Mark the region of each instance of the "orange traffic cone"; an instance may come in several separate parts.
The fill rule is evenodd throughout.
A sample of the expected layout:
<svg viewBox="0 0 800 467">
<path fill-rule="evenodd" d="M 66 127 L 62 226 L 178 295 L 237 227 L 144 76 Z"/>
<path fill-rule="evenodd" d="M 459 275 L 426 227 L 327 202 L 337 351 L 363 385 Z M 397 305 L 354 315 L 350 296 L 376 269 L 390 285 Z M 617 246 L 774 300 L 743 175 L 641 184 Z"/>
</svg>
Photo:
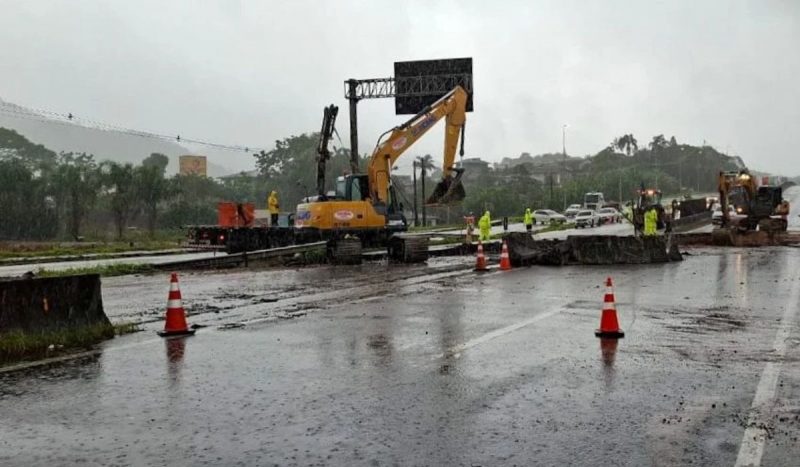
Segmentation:
<svg viewBox="0 0 800 467">
<path fill-rule="evenodd" d="M 474 271 L 479 272 L 484 272 L 488 271 L 486 259 L 483 248 L 482 242 L 479 240 L 477 248 L 476 265 Z"/>
<path fill-rule="evenodd" d="M 507 244 L 504 238 L 502 245 L 500 260 L 500 270 L 511 270 L 512 268 L 509 255 Z"/>
<path fill-rule="evenodd" d="M 604 298 L 604 305 L 602 311 L 600 328 L 595 331 L 595 336 L 603 338 L 620 338 L 624 337 L 624 333 L 619 327 L 616 308 L 615 307 L 615 299 L 613 289 L 612 279 L 608 276 L 606 283 L 607 289 Z"/>
<path fill-rule="evenodd" d="M 196 331 L 188 328 L 186 321 L 185 312 L 182 305 L 181 296 L 176 273 L 171 273 L 170 288 L 169 292 L 164 331 L 158 333 L 161 337 L 166 337 L 182 335 L 193 335 Z"/>
</svg>

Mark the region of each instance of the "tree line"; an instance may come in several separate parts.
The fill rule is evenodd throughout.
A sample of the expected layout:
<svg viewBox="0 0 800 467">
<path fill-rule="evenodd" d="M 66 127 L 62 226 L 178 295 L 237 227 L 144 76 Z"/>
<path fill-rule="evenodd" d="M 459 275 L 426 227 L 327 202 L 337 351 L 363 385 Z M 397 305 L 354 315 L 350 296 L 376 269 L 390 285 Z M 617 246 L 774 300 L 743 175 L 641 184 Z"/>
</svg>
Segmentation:
<svg viewBox="0 0 800 467">
<path fill-rule="evenodd" d="M 467 213 L 479 213 L 487 209 L 497 216 L 521 215 L 526 208 L 538 209 L 547 208 L 561 210 L 572 204 L 581 204 L 585 193 L 598 191 L 604 193 L 606 199 L 624 203 L 633 200 L 636 192 L 641 186 L 660 189 L 664 194 L 689 196 L 716 191 L 719 170 L 737 170 L 742 164 L 741 160 L 726 155 L 707 145 L 699 146 L 678 143 L 674 136 L 668 139 L 663 135 L 655 135 L 643 148 L 631 133 L 616 138 L 605 148 L 596 154 L 582 158 L 566 157 L 560 162 L 537 166 L 528 163 L 506 168 L 487 168 L 471 175 L 465 174 L 465 186 L 467 195 L 462 209 Z"/>
<path fill-rule="evenodd" d="M 0 239 L 79 239 L 85 235 L 103 238 L 110 232 L 117 238 L 123 238 L 132 226 L 154 235 L 159 229 L 172 229 L 191 224 L 212 224 L 216 222 L 216 203 L 220 201 L 251 202 L 263 210 L 269 191 L 278 190 L 282 211 L 291 211 L 305 197 L 315 194 L 317 133 L 305 134 L 276 141 L 274 149 L 253 154 L 259 175 L 242 174 L 218 179 L 191 175 L 166 176 L 167 156 L 152 153 L 139 164 L 98 161 L 90 154 L 58 153 L 31 142 L 12 130 L 0 129 Z M 642 149 L 633 135 L 622 135 L 595 155 L 583 158 L 565 157 L 561 164 L 551 156 L 543 167 L 527 163 L 511 167 L 490 167 L 465 173 L 464 180 L 467 196 L 461 204 L 444 209 L 428 209 L 429 215 L 456 217 L 489 209 L 495 216 L 520 215 L 526 207 L 561 209 L 569 204 L 582 202 L 584 193 L 601 190 L 609 200 L 629 201 L 641 185 L 658 188 L 668 194 L 715 191 L 717 171 L 735 169 L 740 162 L 709 147 L 679 144 L 675 139 L 657 135 Z M 334 190 L 336 177 L 349 170 L 349 149 L 335 146 L 328 167 L 326 183 L 329 190 Z M 413 203 L 413 187 L 399 181 L 395 185 L 408 213 Z M 428 192 L 441 174 L 433 167 L 428 167 Z M 418 190 L 418 206 L 422 203 L 422 192 Z"/>
<path fill-rule="evenodd" d="M 164 154 L 152 153 L 139 164 L 96 161 L 93 155 L 82 153 L 56 153 L 41 145 L 35 144 L 12 130 L 0 128 L 0 235 L 0 239 L 26 239 L 35 240 L 58 239 L 81 239 L 88 231 L 93 238 L 104 239 L 109 231 L 118 239 L 124 238 L 129 227 L 140 227 L 152 236 L 159 228 L 176 228 L 189 223 L 216 223 L 216 201 L 228 198 L 237 189 L 225 181 L 193 175 L 176 175 L 168 178 L 165 173 L 169 160 Z"/>
</svg>

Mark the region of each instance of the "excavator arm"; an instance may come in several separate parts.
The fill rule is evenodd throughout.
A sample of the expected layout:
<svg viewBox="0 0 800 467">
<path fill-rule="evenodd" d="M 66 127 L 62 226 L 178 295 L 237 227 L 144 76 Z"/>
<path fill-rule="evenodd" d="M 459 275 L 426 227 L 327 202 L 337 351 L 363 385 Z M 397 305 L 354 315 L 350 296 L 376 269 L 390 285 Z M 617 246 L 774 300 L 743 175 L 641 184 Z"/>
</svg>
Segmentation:
<svg viewBox="0 0 800 467">
<path fill-rule="evenodd" d="M 446 122 L 443 161 L 443 177 L 426 203 L 433 204 L 458 201 L 464 198 L 463 187 L 460 182 L 461 171 L 454 168 L 456 150 L 461 139 L 461 153 L 463 157 L 463 134 L 466 116 L 467 93 L 462 87 L 458 86 L 403 124 L 382 135 L 368 165 L 370 195 L 374 203 L 387 203 L 390 180 L 391 169 L 397 159 L 440 120 L 444 117 Z M 382 138 L 388 134 L 387 139 Z"/>
<path fill-rule="evenodd" d="M 320 197 L 325 197 L 325 175 L 327 162 L 330 158 L 330 152 L 328 148 L 329 143 L 335 130 L 335 123 L 338 112 L 338 107 L 332 104 L 324 108 L 323 119 L 317 149 L 317 192 Z"/>
</svg>

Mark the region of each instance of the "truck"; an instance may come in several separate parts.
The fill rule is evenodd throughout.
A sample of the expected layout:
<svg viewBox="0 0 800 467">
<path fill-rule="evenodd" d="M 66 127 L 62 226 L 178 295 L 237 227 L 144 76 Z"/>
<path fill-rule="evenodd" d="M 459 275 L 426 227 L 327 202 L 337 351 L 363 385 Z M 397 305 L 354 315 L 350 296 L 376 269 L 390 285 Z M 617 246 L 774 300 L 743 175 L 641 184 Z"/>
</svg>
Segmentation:
<svg viewBox="0 0 800 467">
<path fill-rule="evenodd" d="M 224 202 L 217 203 L 217 223 L 210 225 L 195 225 L 185 226 L 188 246 L 199 249 L 221 250 L 230 253 L 292 245 L 296 241 L 292 225 L 293 221 L 293 213 L 284 213 L 280 215 L 277 225 L 269 225 L 267 214 L 259 216 L 259 212 L 266 213 L 266 210 L 256 210 L 253 203 Z"/>
<path fill-rule="evenodd" d="M 599 192 L 589 192 L 584 195 L 584 199 L 583 208 L 591 210 L 596 211 L 605 206 L 605 202 L 603 193 Z"/>
<path fill-rule="evenodd" d="M 229 253 L 266 249 L 316 241 L 321 239 L 311 236 L 302 236 L 294 229 L 294 213 L 279 213 L 277 224 L 271 225 L 267 220 L 269 212 L 265 209 L 260 219 L 252 203 L 219 202 L 217 206 L 218 218 L 216 225 L 196 225 L 187 227 L 188 246 L 224 250 Z M 335 131 L 335 123 L 339 108 L 332 104 L 323 109 L 323 120 L 317 147 L 317 196 L 307 197 L 305 201 L 325 199 L 325 166 L 330 157 L 329 143 Z"/>
</svg>

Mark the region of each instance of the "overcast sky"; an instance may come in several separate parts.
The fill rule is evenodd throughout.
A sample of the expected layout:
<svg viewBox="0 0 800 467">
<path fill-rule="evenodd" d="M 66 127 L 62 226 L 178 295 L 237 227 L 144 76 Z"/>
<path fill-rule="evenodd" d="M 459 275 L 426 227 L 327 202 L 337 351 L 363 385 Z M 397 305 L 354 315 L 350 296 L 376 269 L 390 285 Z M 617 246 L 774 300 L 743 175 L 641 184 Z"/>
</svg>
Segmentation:
<svg viewBox="0 0 800 467">
<path fill-rule="evenodd" d="M 562 124 L 567 124 L 567 151 L 573 155 L 593 154 L 623 133 L 633 133 L 642 144 L 661 133 L 692 144 L 708 143 L 742 157 L 752 168 L 800 175 L 797 139 L 800 135 L 800 0 L 642 1 L 377 1 L 88 1 L 0 0 L 0 98 L 14 103 L 76 114 L 123 126 L 240 145 L 271 146 L 278 138 L 319 129 L 323 106 L 333 102 L 342 107 L 338 128 L 345 142 L 349 139 L 343 80 L 391 76 L 394 61 L 473 56 L 475 111 L 467 117 L 466 156 L 498 161 L 503 157 L 561 151 Z M 391 99 L 364 101 L 358 107 L 361 152 L 371 151 L 379 134 L 406 119 L 394 114 Z M 410 150 L 412 154 L 441 154 L 442 132 L 431 133 Z M 252 156 L 232 152 L 224 165 L 238 170 L 253 166 Z"/>
</svg>

